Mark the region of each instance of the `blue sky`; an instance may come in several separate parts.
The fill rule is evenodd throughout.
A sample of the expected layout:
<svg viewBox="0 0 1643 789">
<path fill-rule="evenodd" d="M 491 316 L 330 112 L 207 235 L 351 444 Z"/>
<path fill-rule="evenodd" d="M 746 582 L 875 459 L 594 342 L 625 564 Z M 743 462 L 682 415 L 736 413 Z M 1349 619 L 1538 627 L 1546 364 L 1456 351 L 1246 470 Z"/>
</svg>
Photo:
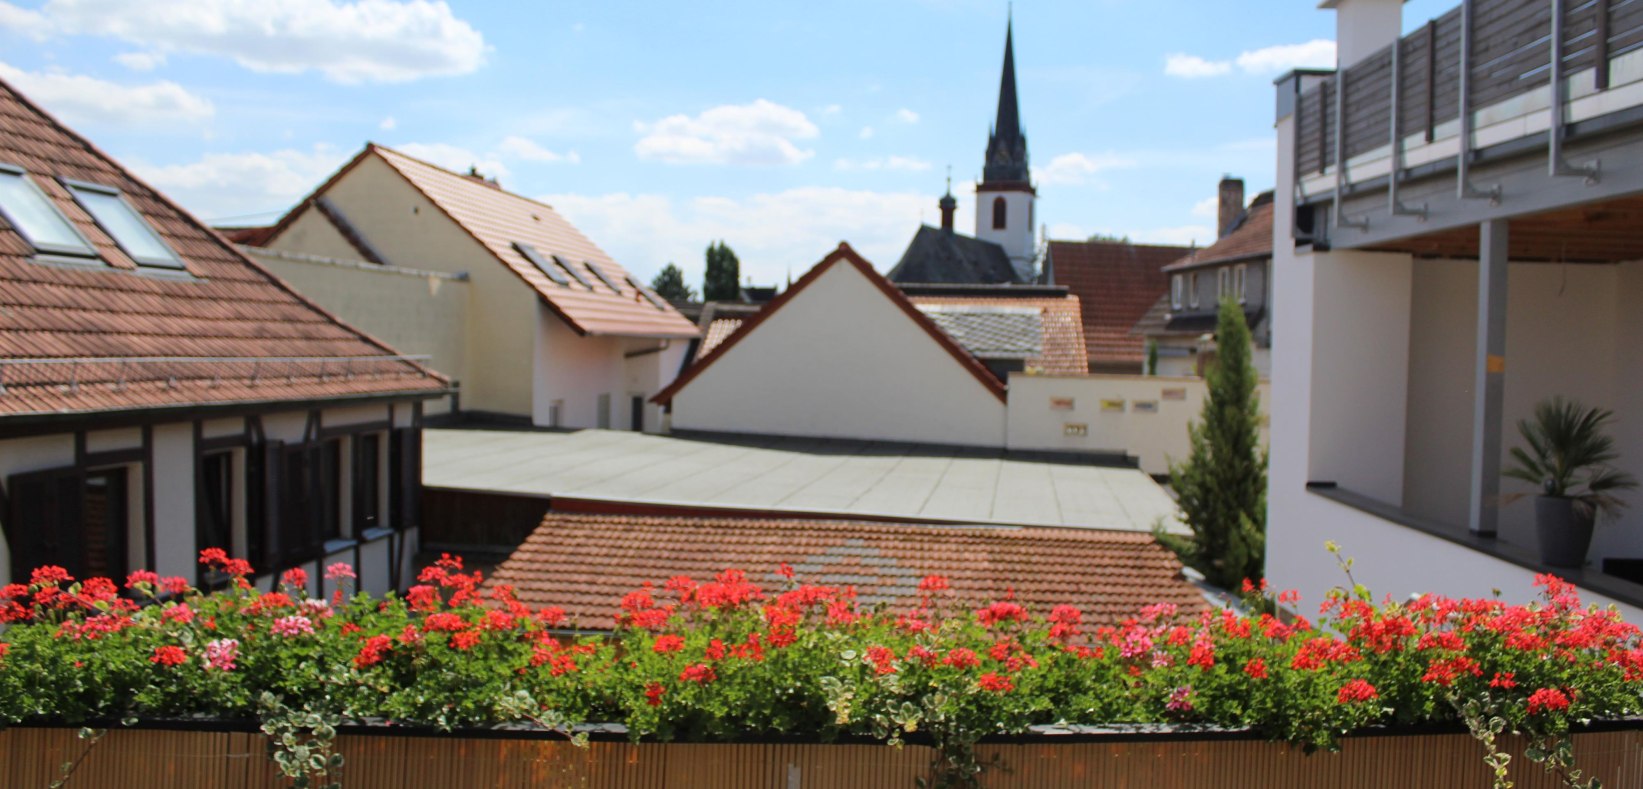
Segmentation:
<svg viewBox="0 0 1643 789">
<path fill-rule="evenodd" d="M 920 222 L 935 223 L 946 167 L 951 164 L 961 232 L 973 226 L 971 194 L 996 104 L 1007 5 L 993 0 L 836 0 L 832 2 L 424 2 L 420 0 L 0 0 L 0 74 L 204 219 L 233 224 L 270 222 L 370 140 L 455 168 L 476 164 L 512 191 L 547 200 L 632 271 L 648 277 L 670 260 L 699 282 L 703 247 L 721 237 L 740 253 L 744 273 L 763 283 L 795 276 L 845 239 L 885 270 L 893 265 Z M 1038 215 L 1053 238 L 1081 238 L 1097 231 L 1165 244 L 1209 241 L 1215 183 L 1224 172 L 1247 178 L 1251 195 L 1273 182 L 1272 78 L 1289 67 L 1332 63 L 1334 19 L 1309 0 L 1021 0 L 1014 11 L 1021 111 L 1040 197 Z M 1455 1 L 1415 0 L 1405 7 L 1406 29 L 1448 9 Z"/>
</svg>

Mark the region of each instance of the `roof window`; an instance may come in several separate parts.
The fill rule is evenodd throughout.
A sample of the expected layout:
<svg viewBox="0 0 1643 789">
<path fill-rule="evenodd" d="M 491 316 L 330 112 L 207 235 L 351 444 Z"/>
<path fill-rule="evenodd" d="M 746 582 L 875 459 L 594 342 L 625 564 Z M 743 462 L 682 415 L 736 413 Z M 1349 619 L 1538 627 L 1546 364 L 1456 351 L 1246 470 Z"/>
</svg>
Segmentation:
<svg viewBox="0 0 1643 789">
<path fill-rule="evenodd" d="M 552 259 L 556 262 L 582 285 L 590 290 L 595 288 L 580 271 L 558 255 L 554 255 Z"/>
<path fill-rule="evenodd" d="M 651 303 L 659 310 L 665 311 L 669 308 L 660 297 L 660 296 L 642 285 L 632 277 L 628 275 L 627 283 Z"/>
<path fill-rule="evenodd" d="M 124 198 L 119 190 L 98 185 L 65 180 L 65 184 L 78 202 L 115 241 L 124 252 L 140 265 L 144 266 L 180 269 L 184 267 L 182 261 L 153 228 Z"/>
<path fill-rule="evenodd" d="M 569 281 L 559 266 L 543 257 L 534 247 L 526 243 L 517 241 L 512 244 L 522 255 L 552 281 L 561 286 L 568 286 Z"/>
<path fill-rule="evenodd" d="M 590 270 L 607 286 L 614 292 L 620 295 L 622 292 L 621 287 L 597 264 L 587 260 L 585 263 Z"/>
<path fill-rule="evenodd" d="M 0 164 L 0 217 L 39 252 L 84 257 L 95 257 L 96 253 L 92 246 L 39 188 L 27 176 L 23 170 Z"/>
</svg>

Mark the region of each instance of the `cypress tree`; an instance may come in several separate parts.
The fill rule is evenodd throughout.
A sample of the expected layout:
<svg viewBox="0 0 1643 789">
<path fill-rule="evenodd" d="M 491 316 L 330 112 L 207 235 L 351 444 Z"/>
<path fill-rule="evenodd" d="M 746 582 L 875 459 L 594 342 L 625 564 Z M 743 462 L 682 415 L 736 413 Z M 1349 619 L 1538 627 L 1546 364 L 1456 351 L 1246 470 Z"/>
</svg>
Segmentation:
<svg viewBox="0 0 1643 789">
<path fill-rule="evenodd" d="M 1189 425 L 1191 453 L 1185 462 L 1171 465 L 1170 479 L 1192 537 L 1159 533 L 1159 541 L 1179 554 L 1184 562 L 1200 571 L 1212 583 L 1232 590 L 1244 579 L 1258 580 L 1263 575 L 1268 453 L 1260 444 L 1260 408 L 1256 392 L 1258 380 L 1251 358 L 1251 337 L 1242 308 L 1231 298 L 1221 299 L 1217 328 L 1218 356 L 1205 375 L 1208 390 L 1199 421 Z"/>
<path fill-rule="evenodd" d="M 739 301 L 740 289 L 739 261 L 733 251 L 722 240 L 708 246 L 706 253 L 706 267 L 703 284 L 703 296 L 705 301 Z"/>
</svg>

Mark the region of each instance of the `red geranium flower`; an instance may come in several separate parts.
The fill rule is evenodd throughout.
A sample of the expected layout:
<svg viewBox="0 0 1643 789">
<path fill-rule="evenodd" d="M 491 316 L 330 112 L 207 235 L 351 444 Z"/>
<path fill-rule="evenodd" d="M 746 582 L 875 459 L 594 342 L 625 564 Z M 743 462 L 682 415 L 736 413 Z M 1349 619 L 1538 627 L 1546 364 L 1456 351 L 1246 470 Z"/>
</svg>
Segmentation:
<svg viewBox="0 0 1643 789">
<path fill-rule="evenodd" d="M 168 667 L 174 667 L 187 661 L 186 651 L 181 647 L 173 645 L 158 646 L 151 658 L 151 662 Z"/>
<path fill-rule="evenodd" d="M 1353 679 L 1348 682 L 1339 690 L 1337 698 L 1338 703 L 1345 704 L 1369 701 L 1379 698 L 1378 691 L 1373 685 L 1362 679 Z"/>
<path fill-rule="evenodd" d="M 664 686 L 656 682 L 651 682 L 646 686 L 645 693 L 648 706 L 656 707 L 661 705 L 663 696 L 665 692 Z"/>
<path fill-rule="evenodd" d="M 685 642 L 683 638 L 677 635 L 668 634 L 666 635 L 658 636 L 653 645 L 653 651 L 658 654 L 667 654 L 680 651 L 685 647 Z"/>
<path fill-rule="evenodd" d="M 991 672 L 979 676 L 978 685 L 984 690 L 996 693 L 1004 693 L 1015 689 L 1012 681 L 1009 677 Z"/>
<path fill-rule="evenodd" d="M 1542 688 L 1531 694 L 1528 700 L 1528 712 L 1532 715 L 1547 711 L 1560 711 L 1568 709 L 1570 705 L 1570 697 L 1559 689 Z"/>
<path fill-rule="evenodd" d="M 680 681 L 694 682 L 705 685 L 715 680 L 717 676 L 713 667 L 703 663 L 697 663 L 686 667 L 679 676 Z"/>
</svg>

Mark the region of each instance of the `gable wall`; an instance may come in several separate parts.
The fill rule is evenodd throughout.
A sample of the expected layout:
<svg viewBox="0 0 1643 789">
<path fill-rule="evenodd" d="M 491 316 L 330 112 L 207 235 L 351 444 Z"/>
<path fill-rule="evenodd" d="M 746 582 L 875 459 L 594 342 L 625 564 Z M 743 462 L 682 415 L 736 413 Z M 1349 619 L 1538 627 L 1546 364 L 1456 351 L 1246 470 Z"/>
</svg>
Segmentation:
<svg viewBox="0 0 1643 789">
<path fill-rule="evenodd" d="M 837 262 L 673 396 L 673 429 L 886 440 L 962 445 L 1003 446 L 1005 405 L 850 264 Z"/>
<path fill-rule="evenodd" d="M 466 335 L 459 369 L 437 368 L 459 382 L 463 409 L 528 416 L 532 409 L 532 377 L 528 366 L 535 346 L 537 294 L 376 155 L 368 156 L 326 192 L 354 226 L 391 265 L 469 275 Z M 274 249 L 357 259 L 359 253 L 342 240 L 343 250 L 337 248 L 341 236 L 312 208 L 268 245 Z M 421 302 L 405 305 L 408 309 L 419 307 Z"/>
</svg>

